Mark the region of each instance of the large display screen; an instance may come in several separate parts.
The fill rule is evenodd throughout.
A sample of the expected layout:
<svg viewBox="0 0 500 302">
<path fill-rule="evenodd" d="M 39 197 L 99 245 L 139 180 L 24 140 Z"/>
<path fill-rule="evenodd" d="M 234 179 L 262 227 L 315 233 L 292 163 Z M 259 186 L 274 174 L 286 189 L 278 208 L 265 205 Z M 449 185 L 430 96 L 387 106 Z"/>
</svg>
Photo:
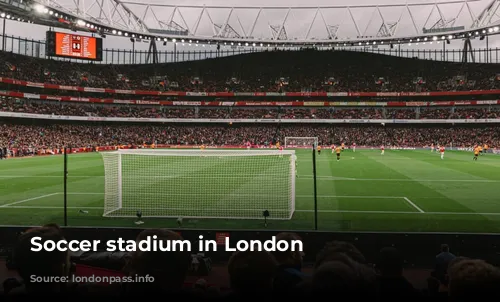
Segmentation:
<svg viewBox="0 0 500 302">
<path fill-rule="evenodd" d="M 47 31 L 47 51 L 49 56 L 63 57 L 79 59 L 101 61 L 102 59 L 102 39 L 100 38 L 79 35 L 68 33 Z"/>
</svg>

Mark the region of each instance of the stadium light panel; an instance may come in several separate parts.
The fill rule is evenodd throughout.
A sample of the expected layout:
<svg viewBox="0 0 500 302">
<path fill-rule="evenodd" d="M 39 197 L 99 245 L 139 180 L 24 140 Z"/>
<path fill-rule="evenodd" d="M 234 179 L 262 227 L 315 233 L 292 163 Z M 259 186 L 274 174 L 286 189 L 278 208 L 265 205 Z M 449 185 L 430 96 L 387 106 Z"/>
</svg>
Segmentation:
<svg viewBox="0 0 500 302">
<path fill-rule="evenodd" d="M 43 5 L 37 4 L 34 7 L 35 11 L 39 13 L 43 13 L 43 12 L 45 8 Z"/>
</svg>

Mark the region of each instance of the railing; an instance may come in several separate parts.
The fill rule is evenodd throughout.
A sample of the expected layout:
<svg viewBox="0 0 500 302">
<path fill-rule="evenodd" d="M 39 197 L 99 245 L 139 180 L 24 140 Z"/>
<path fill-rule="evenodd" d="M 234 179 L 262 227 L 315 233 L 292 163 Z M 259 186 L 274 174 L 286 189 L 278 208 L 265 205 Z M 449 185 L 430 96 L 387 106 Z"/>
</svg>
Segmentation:
<svg viewBox="0 0 500 302">
<path fill-rule="evenodd" d="M 172 51 L 158 51 L 158 63 L 168 63 L 199 60 L 230 56 L 259 52 L 272 50 L 271 48 L 247 47 L 228 48 L 222 47 L 218 51 L 214 45 L 205 47 L 199 47 L 201 50 L 178 50 L 183 47 L 179 45 Z M 388 46 L 368 47 L 343 47 L 335 49 L 349 51 L 374 53 L 409 58 L 416 58 L 426 60 L 440 61 L 461 62 L 463 57 L 463 52 L 459 49 L 406 49 L 396 46 L 393 49 Z M 1 50 L 3 51 L 40 58 L 48 58 L 45 49 L 45 41 L 30 40 L 20 37 L 0 35 Z M 148 63 L 148 51 L 128 49 L 105 49 L 103 55 L 103 60 L 96 63 L 105 64 L 143 64 Z M 469 62 L 471 62 L 470 55 L 473 55 L 476 63 L 500 63 L 500 48 L 495 48 L 485 49 L 472 49 L 469 55 Z M 286 48 L 286 50 L 298 50 L 301 48 Z M 74 59 L 75 62 L 87 62 L 80 60 Z M 70 59 L 60 59 L 68 61 Z"/>
</svg>

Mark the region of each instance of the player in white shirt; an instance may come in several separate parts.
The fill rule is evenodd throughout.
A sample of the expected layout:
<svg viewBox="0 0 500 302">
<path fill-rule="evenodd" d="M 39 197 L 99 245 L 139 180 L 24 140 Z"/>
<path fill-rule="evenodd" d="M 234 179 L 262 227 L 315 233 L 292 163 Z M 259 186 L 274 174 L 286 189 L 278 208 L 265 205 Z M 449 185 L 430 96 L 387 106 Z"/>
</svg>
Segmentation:
<svg viewBox="0 0 500 302">
<path fill-rule="evenodd" d="M 355 152 L 356 148 L 356 143 L 353 143 L 352 146 L 353 152 Z"/>
<path fill-rule="evenodd" d="M 251 143 L 249 142 L 246 143 L 247 149 L 248 150 L 252 149 L 251 148 Z"/>
<path fill-rule="evenodd" d="M 383 145 L 381 147 L 381 155 L 384 155 L 385 151 L 385 149 Z"/>
<path fill-rule="evenodd" d="M 432 145 L 431 143 L 431 152 L 434 152 L 434 148 L 435 148 L 433 143 Z"/>
</svg>

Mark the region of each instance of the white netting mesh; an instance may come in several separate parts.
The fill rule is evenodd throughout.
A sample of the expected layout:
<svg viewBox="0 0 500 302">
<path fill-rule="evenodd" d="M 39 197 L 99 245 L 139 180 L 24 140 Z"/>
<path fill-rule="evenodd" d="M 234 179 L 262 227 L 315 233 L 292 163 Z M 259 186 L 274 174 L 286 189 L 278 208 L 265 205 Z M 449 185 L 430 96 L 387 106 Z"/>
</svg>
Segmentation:
<svg viewBox="0 0 500 302">
<path fill-rule="evenodd" d="M 285 137 L 285 148 L 309 148 L 316 147 L 318 144 L 318 138 L 316 137 Z"/>
<path fill-rule="evenodd" d="M 139 150 L 121 150 L 102 154 L 105 168 L 105 202 L 104 217 L 136 217 L 136 212 L 141 211 L 143 217 L 179 217 L 202 218 L 256 219 L 263 219 L 262 212 L 267 209 L 270 213 L 269 219 L 291 219 L 295 208 L 295 158 L 295 151 L 262 150 L 165 150 L 137 149 Z"/>
</svg>

